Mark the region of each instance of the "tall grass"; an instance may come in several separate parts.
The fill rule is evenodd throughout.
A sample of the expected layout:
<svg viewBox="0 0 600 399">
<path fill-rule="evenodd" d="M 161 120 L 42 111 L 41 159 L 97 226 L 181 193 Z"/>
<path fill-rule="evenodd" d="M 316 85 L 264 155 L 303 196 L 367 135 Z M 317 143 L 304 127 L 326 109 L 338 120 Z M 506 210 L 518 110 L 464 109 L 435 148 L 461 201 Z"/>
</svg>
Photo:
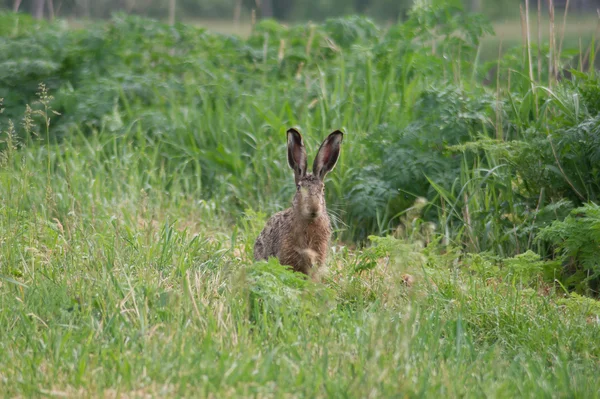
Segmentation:
<svg viewBox="0 0 600 399">
<path fill-rule="evenodd" d="M 142 171 L 148 157 L 130 144 L 138 134 L 133 130 L 117 139 L 105 141 L 97 135 L 69 139 L 54 147 L 31 145 L 6 151 L 3 159 L 0 263 L 1 384 L 4 395 L 51 396 L 173 395 L 182 396 L 380 396 L 438 394 L 453 396 L 597 396 L 598 320 L 600 313 L 597 303 L 576 297 L 565 300 L 538 276 L 548 265 L 531 256 L 500 261 L 478 255 L 465 258 L 457 248 L 444 254 L 434 242 L 424 250 L 419 244 L 387 238 L 362 254 L 338 246 L 331 258 L 329 275 L 322 284 L 315 284 L 279 266 L 276 262 L 252 264 L 250 247 L 261 225 L 261 215 L 249 215 L 235 230 L 223 223 L 216 208 L 187 194 L 181 181 L 167 192 L 160 189 L 168 178 L 161 170 Z"/>
<path fill-rule="evenodd" d="M 583 67 L 570 70 L 571 78 L 557 81 L 549 71 L 549 49 L 511 49 L 492 66 L 479 64 L 481 38 L 490 26 L 454 7 L 423 4 L 413 10 L 407 23 L 383 30 L 368 20 L 354 17 L 288 28 L 268 20 L 259 24 L 249 39 L 218 35 L 184 25 L 168 26 L 144 19 L 116 16 L 109 22 L 75 30 L 56 24 L 38 25 L 21 16 L 4 15 L 0 39 L 0 97 L 4 97 L 0 136 L 0 391 L 9 396 L 311 396 L 541 396 L 598 397 L 598 327 L 600 312 L 597 300 L 567 293 L 572 287 L 589 294 L 597 266 L 593 250 L 578 259 L 576 239 L 557 247 L 556 260 L 550 260 L 557 238 L 586 230 L 585 243 L 595 243 L 596 204 L 585 205 L 585 219 L 572 209 L 598 197 L 598 77 Z M 313 149 L 328 131 L 341 128 L 346 134 L 341 160 L 327 182 L 328 205 L 336 226 L 327 275 L 316 285 L 272 261 L 253 263 L 252 244 L 268 214 L 288 206 L 294 187 L 286 164 L 284 130 L 297 125 Z M 568 68 L 569 52 L 565 50 L 556 62 Z M 492 72 L 496 86 L 481 83 Z"/>
<path fill-rule="evenodd" d="M 508 255 L 521 253 L 534 246 L 533 236 L 542 226 L 536 213 L 565 199 L 575 207 L 597 198 L 598 188 L 594 163 L 598 149 L 574 144 L 582 137 L 593 139 L 596 129 L 596 76 L 566 48 L 557 55 L 553 31 L 549 47 L 533 49 L 525 22 L 524 51 L 512 49 L 494 63 L 479 65 L 481 39 L 491 32 L 490 25 L 477 16 L 466 14 L 453 5 L 417 4 L 406 22 L 383 31 L 367 19 L 355 17 L 327 21 L 324 25 L 285 27 L 273 21 L 262 21 L 247 40 L 214 34 L 184 25 L 170 26 L 134 17 L 116 16 L 111 23 L 95 25 L 86 30 L 73 30 L 57 24 L 31 29 L 33 22 L 17 15 L 4 35 L 1 46 L 10 59 L 2 64 L 6 116 L 19 121 L 26 103 L 34 101 L 39 81 L 44 81 L 54 96 L 53 128 L 44 135 L 45 121 L 33 125 L 33 131 L 54 143 L 74 136 L 84 141 L 93 135 L 114 144 L 102 148 L 107 157 L 119 158 L 122 137 L 132 137 L 125 142 L 137 150 L 144 161 L 137 169 L 143 177 L 134 190 L 144 189 L 151 179 L 161 179 L 161 191 L 181 187 L 187 195 L 212 203 L 225 223 L 234 224 L 247 209 L 271 213 L 288 205 L 293 188 L 285 161 L 285 140 L 277 139 L 288 126 L 300 126 L 310 146 L 315 146 L 325 133 L 337 128 L 347 131 L 346 145 L 337 172 L 330 177 L 328 200 L 340 239 L 364 243 L 368 234 L 393 232 L 399 216 L 419 197 L 428 197 L 431 205 L 425 217 L 444 226 L 443 235 L 475 250 L 488 250 Z M 559 65 L 565 69 L 574 79 L 554 87 Z M 496 87 L 480 83 L 495 73 Z M 465 226 L 472 237 L 461 243 Z M 593 42 L 586 58 L 594 60 Z M 485 176 L 482 184 L 471 183 Z M 488 190 L 482 198 L 480 188 Z"/>
</svg>

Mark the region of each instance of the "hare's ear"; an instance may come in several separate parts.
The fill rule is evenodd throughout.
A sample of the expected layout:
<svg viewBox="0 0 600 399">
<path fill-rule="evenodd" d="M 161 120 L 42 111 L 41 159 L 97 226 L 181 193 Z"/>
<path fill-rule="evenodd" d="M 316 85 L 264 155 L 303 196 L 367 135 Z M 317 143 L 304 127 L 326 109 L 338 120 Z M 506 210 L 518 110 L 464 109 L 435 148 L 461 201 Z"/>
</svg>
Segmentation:
<svg viewBox="0 0 600 399">
<path fill-rule="evenodd" d="M 292 128 L 287 131 L 288 162 L 289 166 L 294 170 L 295 180 L 297 184 L 302 177 L 306 176 L 307 166 L 307 157 L 305 148 L 302 137 L 298 131 Z"/>
<path fill-rule="evenodd" d="M 340 148 L 343 137 L 343 133 L 337 129 L 327 137 L 321 145 L 313 164 L 313 174 L 321 180 L 323 180 L 326 174 L 334 168 L 340 155 Z"/>
</svg>

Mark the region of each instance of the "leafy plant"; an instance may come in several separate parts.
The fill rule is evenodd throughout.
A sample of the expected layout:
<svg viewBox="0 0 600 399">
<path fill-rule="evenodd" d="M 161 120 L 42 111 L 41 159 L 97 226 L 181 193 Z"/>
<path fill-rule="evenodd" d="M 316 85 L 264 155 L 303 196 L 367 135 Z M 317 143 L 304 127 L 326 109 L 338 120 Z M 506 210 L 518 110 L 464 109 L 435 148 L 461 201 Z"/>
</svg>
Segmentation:
<svg viewBox="0 0 600 399">
<path fill-rule="evenodd" d="M 4 117 L 14 120 L 17 133 L 27 104 L 33 104 L 41 81 L 55 97 L 48 136 L 39 134 L 45 122 L 35 120 L 31 130 L 55 146 L 65 140 L 78 149 L 95 136 L 102 144 L 98 149 L 109 163 L 121 158 L 124 144 L 138 150 L 141 160 L 128 165 L 145 173 L 145 181 L 136 182 L 140 189 L 159 178 L 164 193 L 179 188 L 206 204 L 215 204 L 229 223 L 239 222 L 246 208 L 270 212 L 288 207 L 293 191 L 285 159 L 285 129 L 293 124 L 301 127 L 308 147 L 317 144 L 318 138 L 332 128 L 342 128 L 347 133 L 340 163 L 327 182 L 327 199 L 340 239 L 364 243 L 371 234 L 387 235 L 398 231 L 401 216 L 414 205 L 415 198 L 426 198 L 428 204 L 420 220 L 437 224 L 446 244 L 453 242 L 471 251 L 491 251 L 507 258 L 531 250 L 547 255 L 545 243 L 533 240 L 538 230 L 582 203 L 598 199 L 598 116 L 595 108 L 596 74 L 573 71 L 572 78 L 545 86 L 540 82 L 531 82 L 522 49 L 509 50 L 495 65 L 498 78 L 491 84 L 483 79 L 491 66 L 478 63 L 483 38 L 491 32 L 491 25 L 480 16 L 467 13 L 457 1 L 416 2 L 403 23 L 384 29 L 367 18 L 355 16 L 290 26 L 271 20 L 261 20 L 248 38 L 216 34 L 184 24 L 169 25 L 137 16 L 115 15 L 108 21 L 90 23 L 79 29 L 59 23 L 38 23 L 19 14 L 2 14 L 13 31 L 0 34 L 0 48 L 5 56 L 0 63 L 0 97 L 6 98 Z M 540 67 L 547 72 L 549 48 L 541 46 Z M 25 17 L 27 29 L 21 29 L 20 19 Z M 568 65 L 565 54 L 557 60 Z"/>
<path fill-rule="evenodd" d="M 574 287 L 580 291 L 586 291 L 590 289 L 597 294 L 600 274 L 600 207 L 592 202 L 572 210 L 564 220 L 554 221 L 551 225 L 541 230 L 537 237 L 540 240 L 547 240 L 553 244 L 559 257 L 563 262 L 569 279 L 567 280 L 568 286 Z"/>
</svg>

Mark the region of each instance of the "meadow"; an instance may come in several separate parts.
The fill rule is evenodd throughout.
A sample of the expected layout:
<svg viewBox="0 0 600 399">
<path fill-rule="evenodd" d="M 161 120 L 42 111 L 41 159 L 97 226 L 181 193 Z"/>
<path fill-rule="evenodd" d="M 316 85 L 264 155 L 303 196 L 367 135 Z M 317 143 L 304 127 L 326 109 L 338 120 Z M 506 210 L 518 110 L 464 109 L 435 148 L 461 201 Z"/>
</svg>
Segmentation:
<svg viewBox="0 0 600 399">
<path fill-rule="evenodd" d="M 593 28 L 576 48 L 556 35 L 541 45 L 508 47 L 495 59 L 482 58 L 482 44 L 494 31 L 486 20 L 449 5 L 419 3 L 405 23 L 384 28 L 358 16 L 290 26 L 262 20 L 247 37 L 217 33 L 189 24 L 169 25 L 135 16 L 115 15 L 111 20 L 74 27 L 63 21 L 40 22 L 23 15 L 0 13 L 0 323 L 0 391 L 4 397 L 430 397 L 600 397 L 600 279 L 600 80 L 595 70 L 597 43 Z M 346 132 L 341 157 L 325 186 L 335 232 L 323 281 L 312 282 L 272 261 L 253 262 L 252 246 L 269 215 L 288 206 L 295 189 L 285 150 L 285 130 L 298 126 L 312 155 L 325 135 L 338 128 Z"/>
</svg>

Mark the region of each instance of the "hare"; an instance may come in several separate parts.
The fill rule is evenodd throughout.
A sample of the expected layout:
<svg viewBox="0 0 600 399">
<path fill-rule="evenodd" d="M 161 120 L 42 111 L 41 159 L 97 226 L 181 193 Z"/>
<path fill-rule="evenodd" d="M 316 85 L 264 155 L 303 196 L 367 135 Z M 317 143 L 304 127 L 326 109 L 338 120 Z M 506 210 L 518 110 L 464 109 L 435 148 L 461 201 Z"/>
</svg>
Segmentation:
<svg viewBox="0 0 600 399">
<path fill-rule="evenodd" d="M 297 190 L 293 199 L 292 207 L 277 213 L 270 218 L 255 242 L 254 251 L 255 260 L 265 260 L 271 257 L 277 257 L 282 265 L 291 266 L 294 270 L 310 276 L 314 278 L 325 261 L 331 235 L 331 224 L 326 209 L 324 190 L 324 178 L 335 166 L 339 157 L 343 135 L 342 131 L 337 130 L 330 134 L 322 143 L 314 160 L 312 174 L 307 172 L 307 155 L 301 134 L 294 129 L 289 129 L 287 133 L 288 165 L 293 169 Z"/>
</svg>

